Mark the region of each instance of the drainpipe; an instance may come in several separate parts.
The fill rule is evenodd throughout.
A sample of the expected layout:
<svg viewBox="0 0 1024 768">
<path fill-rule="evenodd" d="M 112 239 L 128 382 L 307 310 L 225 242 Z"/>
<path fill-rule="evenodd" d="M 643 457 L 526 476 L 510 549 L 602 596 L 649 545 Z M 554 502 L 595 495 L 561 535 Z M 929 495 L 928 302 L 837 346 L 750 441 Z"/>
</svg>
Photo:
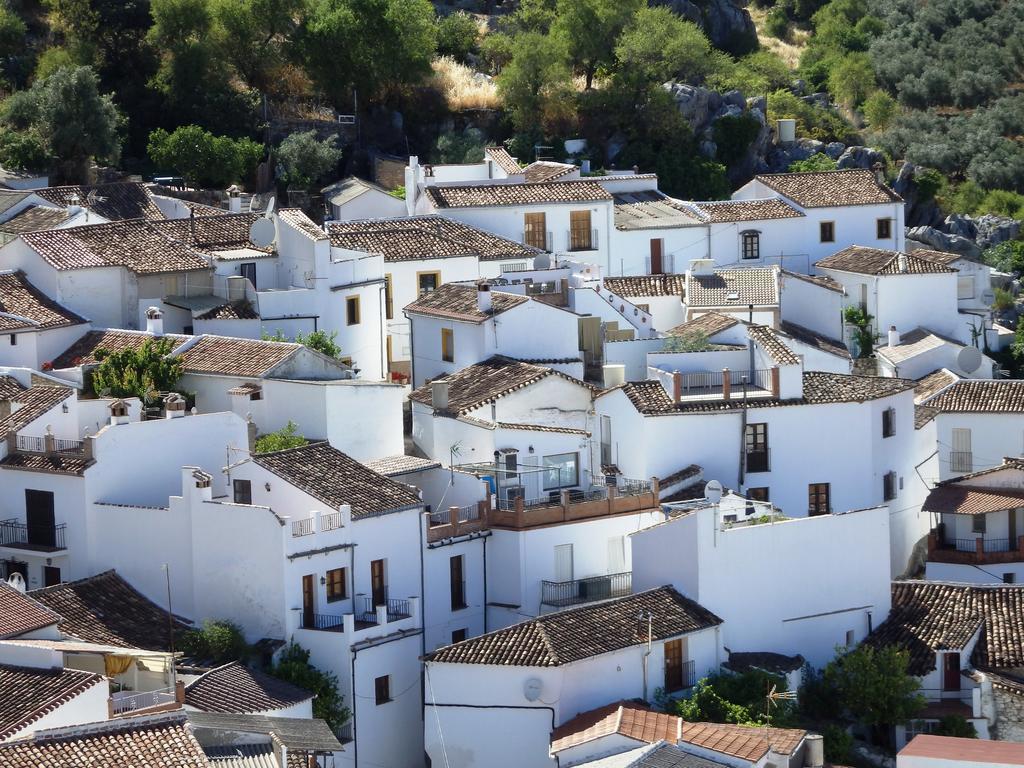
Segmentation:
<svg viewBox="0 0 1024 768">
<path fill-rule="evenodd" d="M 651 654 L 652 632 L 652 622 L 653 616 L 649 611 L 647 614 L 648 629 L 647 638 L 647 648 L 643 655 L 643 698 L 645 702 L 648 701 L 648 668 L 649 658 Z M 643 613 L 641 612 L 639 619 L 643 620 Z"/>
</svg>

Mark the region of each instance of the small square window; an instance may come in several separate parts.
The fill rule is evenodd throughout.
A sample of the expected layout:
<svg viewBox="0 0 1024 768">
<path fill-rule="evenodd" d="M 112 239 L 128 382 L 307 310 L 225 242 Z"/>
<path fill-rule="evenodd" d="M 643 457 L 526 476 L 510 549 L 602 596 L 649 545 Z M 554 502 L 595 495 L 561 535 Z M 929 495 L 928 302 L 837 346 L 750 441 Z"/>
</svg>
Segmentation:
<svg viewBox="0 0 1024 768">
<path fill-rule="evenodd" d="M 876 222 L 876 231 L 877 239 L 891 239 L 892 233 L 892 221 L 888 218 L 879 218 Z"/>
<path fill-rule="evenodd" d="M 1015 574 L 1011 572 L 1005 572 L 1002 576 L 1003 583 L 1010 584 L 1015 584 Z"/>
<path fill-rule="evenodd" d="M 851 648 L 855 643 L 855 634 L 854 630 L 846 630 L 845 644 L 847 648 Z"/>
<path fill-rule="evenodd" d="M 466 640 L 468 633 L 466 628 L 463 628 L 452 631 L 451 636 L 451 640 L 452 644 L 454 644 Z"/>
<path fill-rule="evenodd" d="M 233 498 L 235 503 L 240 504 L 252 504 L 251 484 L 251 480 L 233 479 Z"/>
<path fill-rule="evenodd" d="M 377 706 L 387 703 L 391 701 L 390 690 L 390 677 L 386 675 L 375 678 L 375 702 Z"/>
<path fill-rule="evenodd" d="M 979 514 L 972 516 L 972 533 L 979 533 L 984 534 L 986 531 L 986 516 L 983 514 Z"/>
<path fill-rule="evenodd" d="M 820 222 L 820 241 L 823 243 L 830 243 L 835 241 L 835 226 L 834 222 Z"/>
<path fill-rule="evenodd" d="M 346 299 L 346 316 L 347 326 L 356 325 L 360 323 L 360 296 L 353 296 Z"/>
<path fill-rule="evenodd" d="M 17 334 L 10 334 L 10 343 L 13 347 L 14 346 L 18 344 L 18 339 Z"/>
<path fill-rule="evenodd" d="M 347 597 L 347 589 L 346 568 L 338 568 L 326 571 L 326 594 L 327 602 L 334 602 L 342 600 Z"/>
</svg>

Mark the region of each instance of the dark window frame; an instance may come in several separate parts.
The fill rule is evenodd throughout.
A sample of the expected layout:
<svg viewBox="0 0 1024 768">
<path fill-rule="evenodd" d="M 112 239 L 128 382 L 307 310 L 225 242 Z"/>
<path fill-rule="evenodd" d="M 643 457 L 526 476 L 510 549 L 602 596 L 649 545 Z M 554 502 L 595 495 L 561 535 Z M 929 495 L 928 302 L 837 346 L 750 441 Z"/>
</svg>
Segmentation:
<svg viewBox="0 0 1024 768">
<path fill-rule="evenodd" d="M 833 243 L 836 241 L 835 232 L 835 221 L 823 221 L 819 223 L 819 232 L 820 242 L 825 243 Z"/>
<path fill-rule="evenodd" d="M 347 569 L 344 567 L 326 570 L 325 579 L 326 599 L 327 603 L 336 602 L 347 599 L 348 595 L 347 590 Z"/>
<path fill-rule="evenodd" d="M 379 677 L 375 678 L 374 682 L 375 692 L 375 704 L 378 706 L 391 702 L 392 700 L 390 693 L 390 675 L 384 675 Z"/>
<path fill-rule="evenodd" d="M 252 484 L 250 480 L 246 479 L 236 479 L 232 480 L 232 496 L 234 503 L 252 505 Z"/>
<path fill-rule="evenodd" d="M 748 230 L 741 233 L 741 260 L 760 260 L 760 232 L 755 230 Z"/>
<path fill-rule="evenodd" d="M 808 486 L 808 512 L 809 516 L 813 516 L 829 514 L 831 509 L 831 496 L 830 483 L 810 483 Z"/>
</svg>

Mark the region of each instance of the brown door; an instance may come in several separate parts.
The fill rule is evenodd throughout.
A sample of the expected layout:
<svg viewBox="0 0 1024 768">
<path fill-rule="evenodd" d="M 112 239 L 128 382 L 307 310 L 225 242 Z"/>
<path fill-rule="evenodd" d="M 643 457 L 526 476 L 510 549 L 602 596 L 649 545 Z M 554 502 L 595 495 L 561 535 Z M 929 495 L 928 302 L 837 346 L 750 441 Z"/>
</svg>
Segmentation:
<svg viewBox="0 0 1024 768">
<path fill-rule="evenodd" d="M 27 489 L 25 492 L 26 508 L 27 538 L 29 544 L 50 548 L 57 545 L 54 508 L 54 496 L 52 492 Z"/>
<path fill-rule="evenodd" d="M 374 606 L 386 604 L 387 596 L 387 589 L 385 579 L 385 569 L 384 565 L 385 561 L 381 560 L 375 560 L 371 562 L 371 588 L 373 604 Z"/>
<path fill-rule="evenodd" d="M 302 580 L 303 614 L 303 626 L 309 628 L 314 627 L 314 575 L 303 575 Z"/>
<path fill-rule="evenodd" d="M 59 567 L 48 566 L 44 566 L 43 570 L 44 582 L 44 586 L 48 587 L 58 585 L 61 583 L 61 572 Z"/>
<path fill-rule="evenodd" d="M 663 274 L 663 239 L 651 239 L 650 244 L 650 270 L 651 274 Z"/>
<path fill-rule="evenodd" d="M 946 653 L 944 656 L 943 679 L 943 691 L 959 691 L 961 687 L 960 653 Z"/>
</svg>

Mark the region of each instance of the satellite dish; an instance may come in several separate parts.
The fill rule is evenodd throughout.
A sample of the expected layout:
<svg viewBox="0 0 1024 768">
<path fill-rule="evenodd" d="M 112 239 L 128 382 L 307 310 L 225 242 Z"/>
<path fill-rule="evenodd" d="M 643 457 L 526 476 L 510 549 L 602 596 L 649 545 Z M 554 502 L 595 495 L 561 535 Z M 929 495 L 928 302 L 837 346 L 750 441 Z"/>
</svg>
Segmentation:
<svg viewBox="0 0 1024 768">
<path fill-rule="evenodd" d="M 534 257 L 534 268 L 540 270 L 550 269 L 551 261 L 550 254 L 546 253 L 541 253 Z"/>
<path fill-rule="evenodd" d="M 252 222 L 249 232 L 249 240 L 258 247 L 263 248 L 269 247 L 273 244 L 276 234 L 274 222 L 270 219 L 261 217 Z"/>
<path fill-rule="evenodd" d="M 980 299 L 985 306 L 990 306 L 994 303 L 995 297 L 994 292 L 989 288 L 987 288 L 982 291 Z"/>
<path fill-rule="evenodd" d="M 705 498 L 713 504 L 717 504 L 721 501 L 724 491 L 722 484 L 716 480 L 710 480 L 705 487 Z"/>
<path fill-rule="evenodd" d="M 26 592 L 27 586 L 24 578 L 22 574 L 18 572 L 12 572 L 8 579 L 7 583 L 14 589 L 23 594 Z"/>
<path fill-rule="evenodd" d="M 968 374 L 977 371 L 981 366 L 983 357 L 981 352 L 978 348 L 971 346 L 966 346 L 961 349 L 957 356 L 957 365 L 960 370 Z"/>
<path fill-rule="evenodd" d="M 524 695 L 527 700 L 531 702 L 536 701 L 540 697 L 543 685 L 541 680 L 538 678 L 529 678 L 524 683 Z"/>
</svg>

